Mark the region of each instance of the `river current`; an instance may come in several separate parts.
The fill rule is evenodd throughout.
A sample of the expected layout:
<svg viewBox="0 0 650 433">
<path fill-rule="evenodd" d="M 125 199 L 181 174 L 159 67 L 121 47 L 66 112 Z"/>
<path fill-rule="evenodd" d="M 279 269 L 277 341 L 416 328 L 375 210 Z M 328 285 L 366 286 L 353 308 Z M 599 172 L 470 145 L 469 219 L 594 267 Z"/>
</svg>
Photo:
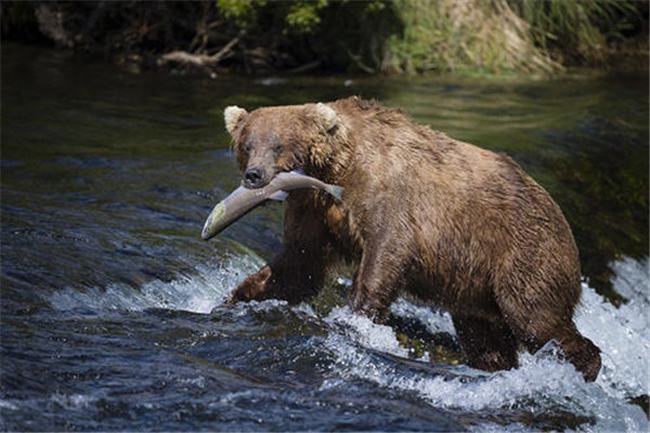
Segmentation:
<svg viewBox="0 0 650 433">
<path fill-rule="evenodd" d="M 105 61 L 54 50 L 2 44 L 0 383 L 0 426 L 1 430 L 258 431 L 646 431 L 650 350 L 648 270 L 648 75 L 579 71 L 548 80 L 427 77 L 414 78 L 318 77 L 189 77 L 150 73 L 135 75 L 118 70 Z M 315 302 L 292 307 L 278 300 L 224 307 L 223 300 L 237 283 L 264 263 L 281 246 L 282 204 L 258 208 L 208 243 L 199 239 L 202 225 L 212 206 L 240 184 L 222 119 L 223 107 L 234 104 L 251 109 L 259 106 L 329 100 L 354 94 L 404 108 L 418 121 L 485 148 L 508 153 L 554 196 L 568 217 L 580 249 L 584 275 L 583 297 L 575 319 L 580 331 L 602 348 L 603 368 L 596 382 L 587 384 L 571 365 L 562 361 L 552 341 L 536 354 L 520 353 L 520 368 L 490 374 L 453 362 L 443 362 L 431 349 L 417 350 L 393 329 L 352 314 L 344 303 L 350 275 L 338 275 Z M 391 308 L 394 314 L 418 324 L 428 332 L 454 340 L 455 331 L 447 313 L 401 299 Z"/>
</svg>

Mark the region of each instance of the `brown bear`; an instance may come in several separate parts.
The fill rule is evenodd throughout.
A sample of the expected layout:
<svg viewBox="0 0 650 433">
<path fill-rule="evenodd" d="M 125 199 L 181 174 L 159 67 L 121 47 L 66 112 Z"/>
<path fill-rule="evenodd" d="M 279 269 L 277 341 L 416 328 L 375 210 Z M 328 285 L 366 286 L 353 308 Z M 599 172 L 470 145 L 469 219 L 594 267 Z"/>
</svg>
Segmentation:
<svg viewBox="0 0 650 433">
<path fill-rule="evenodd" d="M 508 156 L 488 151 L 417 124 L 399 110 L 353 97 L 334 102 L 262 108 L 249 112 L 234 106 L 224 110 L 226 127 L 233 139 L 234 148 L 245 186 L 259 189 L 280 172 L 301 168 L 308 175 L 345 188 L 341 204 L 322 191 L 300 190 L 289 193 L 285 216 L 283 250 L 258 272 L 247 277 L 233 292 L 228 302 L 278 298 L 294 304 L 314 296 L 322 286 L 328 269 L 340 259 L 357 264 L 349 302 L 352 309 L 383 321 L 391 304 L 401 292 L 449 311 L 470 367 L 491 371 L 516 367 L 519 342 L 533 352 L 551 339 L 556 339 L 566 355 L 587 380 L 594 381 L 600 369 L 600 350 L 577 330 L 572 318 L 581 293 L 578 251 L 568 223 L 553 198 Z"/>
</svg>

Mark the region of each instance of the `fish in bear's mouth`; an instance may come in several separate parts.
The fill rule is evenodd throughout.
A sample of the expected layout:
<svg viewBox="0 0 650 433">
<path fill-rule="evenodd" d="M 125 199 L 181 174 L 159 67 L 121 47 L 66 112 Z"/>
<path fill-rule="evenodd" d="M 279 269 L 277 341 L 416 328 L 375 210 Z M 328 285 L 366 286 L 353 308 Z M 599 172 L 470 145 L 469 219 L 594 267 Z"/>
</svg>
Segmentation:
<svg viewBox="0 0 650 433">
<path fill-rule="evenodd" d="M 205 222 L 201 235 L 201 239 L 208 240 L 253 209 L 268 200 L 285 200 L 289 191 L 308 188 L 326 191 L 338 201 L 342 201 L 343 187 L 327 184 L 315 178 L 305 175 L 300 169 L 289 172 L 281 172 L 274 176 L 268 184 L 259 188 L 251 189 L 243 185 L 239 187 L 223 200 L 215 206 Z"/>
</svg>

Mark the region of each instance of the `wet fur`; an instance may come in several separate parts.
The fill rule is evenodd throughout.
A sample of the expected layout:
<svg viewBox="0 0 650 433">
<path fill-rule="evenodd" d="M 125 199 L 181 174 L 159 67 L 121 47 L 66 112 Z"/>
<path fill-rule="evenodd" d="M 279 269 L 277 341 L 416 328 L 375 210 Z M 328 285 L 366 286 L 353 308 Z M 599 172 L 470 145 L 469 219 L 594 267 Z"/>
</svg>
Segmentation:
<svg viewBox="0 0 650 433">
<path fill-rule="evenodd" d="M 507 156 L 484 150 L 416 124 L 400 111 L 354 97 L 326 104 L 337 112 L 336 126 L 324 129 L 315 104 L 264 108 L 242 115 L 231 130 L 241 171 L 254 164 L 265 166 L 271 174 L 303 166 L 306 174 L 345 188 L 343 204 L 337 204 L 323 192 L 297 191 L 289 195 L 284 228 L 284 250 L 259 272 L 248 277 L 232 294 L 231 302 L 278 297 L 294 303 L 310 298 L 321 289 L 327 270 L 341 258 L 358 265 L 349 302 L 354 310 L 383 321 L 391 303 L 403 291 L 450 311 L 459 338 L 471 366 L 490 371 L 516 367 L 518 342 L 533 352 L 553 337 L 559 342 L 566 355 L 589 381 L 595 379 L 600 368 L 600 350 L 576 330 L 572 317 L 580 296 L 580 269 L 578 252 L 568 224 L 552 197 Z"/>
</svg>

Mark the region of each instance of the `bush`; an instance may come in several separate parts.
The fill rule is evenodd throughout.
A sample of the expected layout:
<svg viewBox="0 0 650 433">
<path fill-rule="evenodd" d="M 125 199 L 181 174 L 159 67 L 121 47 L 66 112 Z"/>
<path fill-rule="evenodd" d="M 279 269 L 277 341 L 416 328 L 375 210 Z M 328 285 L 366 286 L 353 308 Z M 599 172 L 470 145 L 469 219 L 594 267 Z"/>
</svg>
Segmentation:
<svg viewBox="0 0 650 433">
<path fill-rule="evenodd" d="M 647 66 L 648 3 L 629 0 L 398 0 L 392 1 L 314 0 L 282 1 L 260 0 L 215 0 L 199 2 L 143 2 L 130 0 L 119 2 L 44 2 L 38 3 L 6 2 L 1 5 L 3 39 L 36 40 L 35 33 L 59 45 L 76 49 L 114 54 L 123 62 L 154 67 L 196 68 L 210 73 L 235 69 L 253 72 L 274 70 L 305 71 L 317 68 L 322 71 L 364 71 L 370 73 L 416 73 L 430 71 L 475 71 L 493 73 L 545 73 L 561 70 L 563 65 L 603 65 L 629 41 L 635 41 L 635 55 L 645 56 L 643 64 Z"/>
</svg>

